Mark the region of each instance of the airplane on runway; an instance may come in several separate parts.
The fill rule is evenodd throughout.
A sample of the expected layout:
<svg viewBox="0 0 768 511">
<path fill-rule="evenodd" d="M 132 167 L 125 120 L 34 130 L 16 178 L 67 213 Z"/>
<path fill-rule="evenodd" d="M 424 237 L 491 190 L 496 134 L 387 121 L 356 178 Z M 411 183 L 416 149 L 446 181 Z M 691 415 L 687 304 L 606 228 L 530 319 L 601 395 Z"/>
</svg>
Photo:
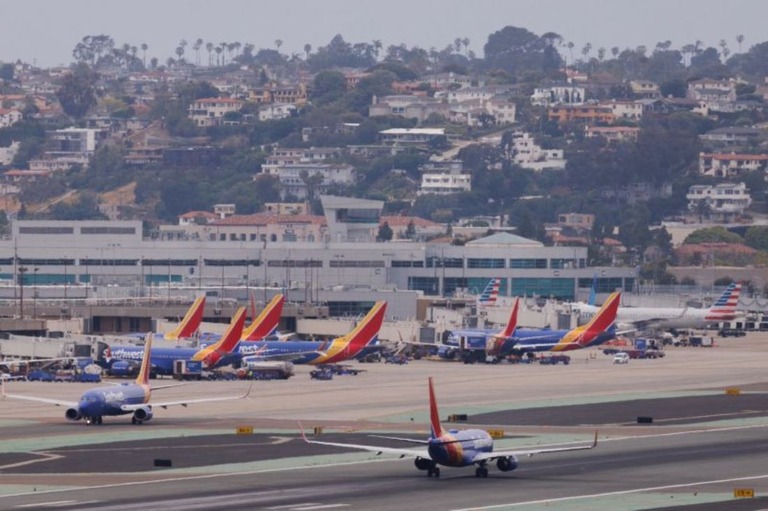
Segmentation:
<svg viewBox="0 0 768 511">
<path fill-rule="evenodd" d="M 232 355 L 239 355 L 243 362 L 251 360 L 250 356 L 261 360 L 280 359 L 289 360 L 295 364 L 309 364 L 314 365 L 339 363 L 359 356 L 376 344 L 383 321 L 387 304 L 384 300 L 376 303 L 352 331 L 345 335 L 329 341 L 290 340 L 280 341 L 241 341 Z"/>
<path fill-rule="evenodd" d="M 520 354 L 542 351 L 551 351 L 555 352 L 575 350 L 599 345 L 615 337 L 618 333 L 616 327 L 616 315 L 621 296 L 621 292 L 614 292 L 609 296 L 600 309 L 586 325 L 566 330 L 516 329 L 510 337 L 501 340 L 493 346 L 498 351 L 497 355 Z"/>
<path fill-rule="evenodd" d="M 710 308 L 687 308 L 637 307 L 619 307 L 617 313 L 617 321 L 622 326 L 632 326 L 642 330 L 652 328 L 660 329 L 687 328 L 703 328 L 710 324 L 725 321 L 731 321 L 741 314 L 737 308 L 742 287 L 742 283 L 732 283 Z M 599 308 L 584 304 L 572 304 L 572 310 L 578 311 L 580 318 L 591 318 Z"/>
<path fill-rule="evenodd" d="M 187 406 L 191 404 L 239 399 L 243 399 L 248 396 L 250 389 L 242 396 L 229 396 L 180 400 L 152 403 L 150 399 L 152 390 L 176 386 L 179 384 L 151 387 L 149 381 L 152 339 L 153 335 L 149 333 L 147 338 L 140 371 L 134 383 L 119 384 L 114 386 L 94 388 L 83 393 L 78 402 L 14 394 L 6 394 L 4 382 L 2 386 L 2 392 L 3 398 L 8 398 L 46 403 L 66 407 L 65 417 L 69 420 L 76 421 L 83 419 L 87 425 L 96 424 L 102 424 L 104 416 L 111 416 L 132 414 L 132 424 L 140 424 L 149 421 L 153 418 L 153 408 L 166 408 L 172 406 Z"/>
<path fill-rule="evenodd" d="M 475 477 L 488 477 L 488 464 L 495 461 L 498 469 L 503 472 L 511 471 L 519 467 L 518 456 L 530 457 L 537 454 L 593 449 L 597 444 L 598 435 L 596 430 L 593 444 L 579 446 L 544 448 L 493 450 L 494 444 L 493 439 L 487 431 L 478 429 L 445 430 L 441 424 L 431 376 L 428 380 L 431 430 L 428 440 L 420 440 L 372 435 L 384 438 L 423 445 L 419 448 L 400 448 L 309 440 L 299 422 L 303 440 L 308 443 L 369 451 L 379 454 L 385 453 L 414 458 L 417 469 L 426 471 L 428 477 L 440 477 L 440 469 L 438 465 L 450 467 L 462 467 L 476 465 Z"/>
<path fill-rule="evenodd" d="M 241 340 L 246 314 L 246 307 L 241 307 L 234 315 L 226 332 L 216 342 L 200 348 L 188 348 L 177 346 L 166 348 L 154 348 L 151 355 L 151 369 L 155 374 L 164 375 L 173 375 L 177 361 L 193 361 L 202 363 L 202 368 L 208 370 L 227 363 L 231 363 L 232 352 Z M 103 359 L 113 375 L 129 375 L 138 368 L 138 364 L 143 358 L 147 346 L 110 346 L 103 352 Z M 255 329 L 261 328 L 254 322 Z"/>
</svg>

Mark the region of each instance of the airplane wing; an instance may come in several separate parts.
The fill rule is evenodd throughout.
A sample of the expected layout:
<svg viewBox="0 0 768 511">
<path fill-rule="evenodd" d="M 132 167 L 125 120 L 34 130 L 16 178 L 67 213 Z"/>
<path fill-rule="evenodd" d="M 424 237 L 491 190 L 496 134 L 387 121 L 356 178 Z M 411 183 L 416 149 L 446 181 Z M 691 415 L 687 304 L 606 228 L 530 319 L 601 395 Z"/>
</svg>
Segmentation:
<svg viewBox="0 0 768 511">
<path fill-rule="evenodd" d="M 301 358 L 306 355 L 311 354 L 318 354 L 322 355 L 325 353 L 315 350 L 295 352 L 289 352 L 269 353 L 268 349 L 267 351 L 256 355 L 251 355 L 254 357 L 254 361 L 264 360 L 265 361 L 290 361 Z M 250 357 L 248 355 L 242 359 L 245 361 Z"/>
<path fill-rule="evenodd" d="M 414 457 L 430 458 L 427 447 L 425 446 L 419 449 L 395 448 L 379 446 L 374 446 L 361 444 L 341 443 L 318 441 L 308 439 L 300 422 L 299 425 L 303 440 L 307 443 L 360 450 L 377 453 L 377 455 L 384 454 L 390 454 L 397 455 L 401 457 Z M 411 438 L 409 441 L 414 442 Z M 399 440 L 406 440 L 404 439 L 396 439 Z"/>
<path fill-rule="evenodd" d="M 210 402 L 214 402 L 232 400 L 243 399 L 247 398 L 253 385 L 253 381 L 244 395 L 236 396 L 229 396 L 205 398 L 191 399 L 162 402 L 154 402 L 134 404 L 126 404 L 120 407 L 122 410 L 128 412 L 143 408 L 148 405 L 152 407 L 165 408 L 163 409 L 173 406 L 181 406 L 186 407 L 191 404 L 196 404 Z"/>
<path fill-rule="evenodd" d="M 2 389 L 2 395 L 3 399 L 7 398 L 31 401 L 38 402 L 55 405 L 55 406 L 70 407 L 77 407 L 79 402 L 73 401 L 67 401 L 41 397 L 23 395 L 13 394 L 7 394 L 5 391 L 5 385 L 4 383 L 1 385 Z"/>
<path fill-rule="evenodd" d="M 473 458 L 474 463 L 493 460 L 497 458 L 512 456 L 520 456 L 531 457 L 538 454 L 584 450 L 590 450 L 597 446 L 598 440 L 598 433 L 596 430 L 593 443 L 586 445 L 563 447 L 556 447 L 532 449 L 524 449 L 504 450 L 480 453 Z"/>
</svg>

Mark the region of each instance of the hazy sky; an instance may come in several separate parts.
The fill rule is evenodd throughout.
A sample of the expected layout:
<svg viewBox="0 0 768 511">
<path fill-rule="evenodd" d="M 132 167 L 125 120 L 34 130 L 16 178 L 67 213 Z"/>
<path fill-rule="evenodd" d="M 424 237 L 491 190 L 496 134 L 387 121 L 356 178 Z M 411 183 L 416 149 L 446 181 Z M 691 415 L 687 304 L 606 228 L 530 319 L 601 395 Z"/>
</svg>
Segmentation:
<svg viewBox="0 0 768 511">
<path fill-rule="evenodd" d="M 458 37 L 470 38 L 470 47 L 479 57 L 489 34 L 509 25 L 525 28 L 539 35 L 551 31 L 574 43 L 574 56 L 579 57 L 584 43 L 591 42 L 594 52 L 599 48 L 647 46 L 651 50 L 658 41 L 670 40 L 675 49 L 700 39 L 707 46 L 718 46 L 720 39 L 726 39 L 733 54 L 738 51 L 737 34 L 744 35 L 743 49 L 768 40 L 768 0 L 762 0 L 548 0 L 391 0 L 374 2 L 363 0 L 290 0 L 282 2 L 255 0 L 19 0 L 4 2 L 0 20 L 0 61 L 22 60 L 46 66 L 72 63 L 72 49 L 86 35 L 109 34 L 119 46 L 126 42 L 132 46 L 149 45 L 148 58 L 157 57 L 162 62 L 172 56 L 181 38 L 193 43 L 199 37 L 205 41 L 253 43 L 257 48 L 274 47 L 274 40 L 282 39 L 282 53 L 303 53 L 303 45 L 309 42 L 315 48 L 327 44 L 335 34 L 341 34 L 350 43 L 380 39 L 385 46 L 402 43 L 441 49 Z M 192 48 L 187 48 L 186 59 L 193 60 Z"/>
</svg>

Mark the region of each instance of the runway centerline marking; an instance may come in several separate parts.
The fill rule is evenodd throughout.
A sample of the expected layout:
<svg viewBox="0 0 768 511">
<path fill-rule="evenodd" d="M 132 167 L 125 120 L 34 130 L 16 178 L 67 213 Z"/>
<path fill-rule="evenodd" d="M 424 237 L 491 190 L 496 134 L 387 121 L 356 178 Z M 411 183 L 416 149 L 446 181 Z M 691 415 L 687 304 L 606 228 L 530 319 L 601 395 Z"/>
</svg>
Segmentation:
<svg viewBox="0 0 768 511">
<path fill-rule="evenodd" d="M 328 509 L 344 507 L 349 507 L 348 504 L 339 503 L 337 504 L 333 504 L 319 505 L 299 507 L 293 507 L 292 510 L 295 511 L 306 511 L 324 509 Z"/>
<path fill-rule="evenodd" d="M 474 506 L 470 508 L 457 509 L 452 511 L 474 511 L 518 507 L 530 505 L 547 504 L 614 496 L 618 496 L 632 494 L 699 486 L 757 480 L 764 479 L 768 479 L 768 474 L 753 476 L 705 481 L 641 488 L 601 493 L 596 494 L 580 495 L 550 499 L 544 499 L 533 501 L 508 503 L 485 506 Z"/>
<path fill-rule="evenodd" d="M 269 507 L 265 508 L 268 510 L 291 509 L 295 508 L 298 506 L 310 506 L 319 505 L 319 503 L 313 502 L 309 502 L 305 503 L 294 504 L 286 505 L 282 505 Z"/>
</svg>

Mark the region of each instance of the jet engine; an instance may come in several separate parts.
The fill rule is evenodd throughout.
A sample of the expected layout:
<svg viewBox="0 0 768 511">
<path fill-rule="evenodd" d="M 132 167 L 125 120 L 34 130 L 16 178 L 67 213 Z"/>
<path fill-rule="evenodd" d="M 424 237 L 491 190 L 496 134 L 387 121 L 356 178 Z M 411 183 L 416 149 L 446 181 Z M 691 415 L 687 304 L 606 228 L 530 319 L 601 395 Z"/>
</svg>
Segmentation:
<svg viewBox="0 0 768 511">
<path fill-rule="evenodd" d="M 513 455 L 508 457 L 504 457 L 498 458 L 497 463 L 497 467 L 500 471 L 505 472 L 515 470 L 518 466 L 518 461 Z"/>
<path fill-rule="evenodd" d="M 77 408 L 70 408 L 66 410 L 65 415 L 66 418 L 71 421 L 77 421 L 81 420 L 82 416 L 80 412 Z"/>
<path fill-rule="evenodd" d="M 417 457 L 414 461 L 416 467 L 420 470 L 428 470 L 434 468 L 434 462 L 429 459 Z"/>
<path fill-rule="evenodd" d="M 147 407 L 140 408 L 134 411 L 133 419 L 138 422 L 145 422 L 151 420 L 153 416 L 153 412 L 150 406 L 145 406 Z"/>
</svg>

